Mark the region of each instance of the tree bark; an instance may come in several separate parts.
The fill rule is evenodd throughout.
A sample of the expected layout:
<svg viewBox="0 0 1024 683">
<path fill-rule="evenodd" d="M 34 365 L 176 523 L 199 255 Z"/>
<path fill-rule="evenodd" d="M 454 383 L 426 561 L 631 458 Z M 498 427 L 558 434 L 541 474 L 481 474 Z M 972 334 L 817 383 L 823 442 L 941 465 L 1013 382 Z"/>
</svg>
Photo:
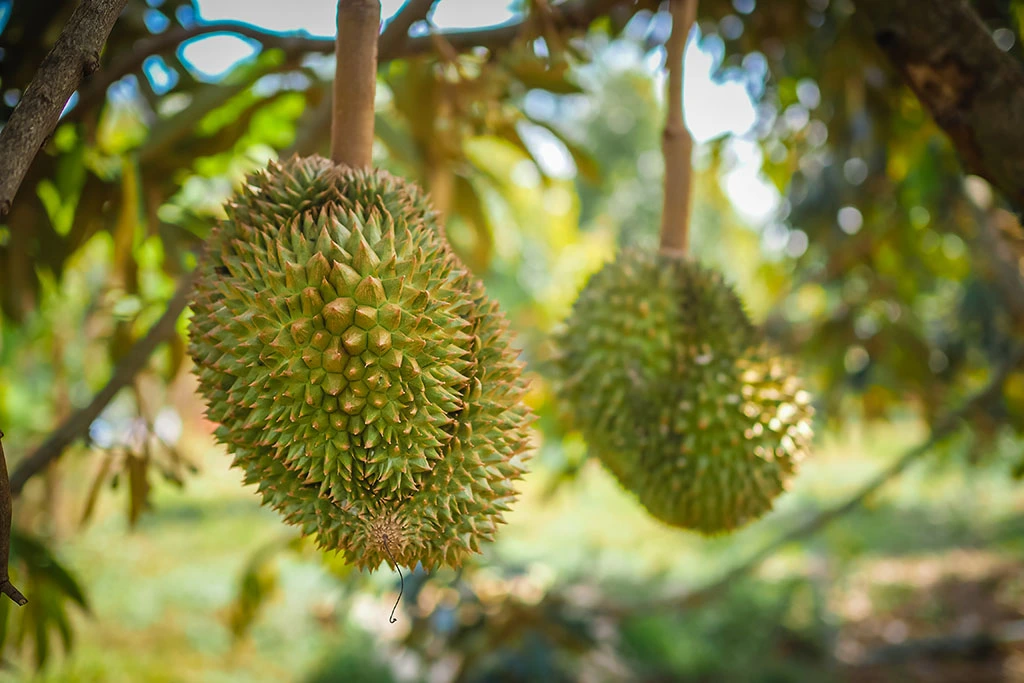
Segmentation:
<svg viewBox="0 0 1024 683">
<path fill-rule="evenodd" d="M 4 434 L 0 430 L 0 592 L 10 598 L 16 604 L 23 607 L 27 602 L 27 598 L 10 582 L 9 571 L 10 539 L 13 513 L 12 498 L 2 441 Z"/>
<path fill-rule="evenodd" d="M 1024 210 L 1024 67 L 1011 55 L 1001 50 L 995 43 L 988 28 L 965 0 L 854 0 L 856 11 L 871 26 L 875 41 L 939 126 L 946 132 L 959 154 L 966 172 L 986 178 L 1019 211 Z"/>
<path fill-rule="evenodd" d="M 0 132 L 0 218 L 6 215 L 33 160 L 54 130 L 65 106 L 83 79 L 99 69 L 100 52 L 127 0 L 83 0 L 73 13 L 53 47 L 42 63 L 19 103 Z"/>
</svg>

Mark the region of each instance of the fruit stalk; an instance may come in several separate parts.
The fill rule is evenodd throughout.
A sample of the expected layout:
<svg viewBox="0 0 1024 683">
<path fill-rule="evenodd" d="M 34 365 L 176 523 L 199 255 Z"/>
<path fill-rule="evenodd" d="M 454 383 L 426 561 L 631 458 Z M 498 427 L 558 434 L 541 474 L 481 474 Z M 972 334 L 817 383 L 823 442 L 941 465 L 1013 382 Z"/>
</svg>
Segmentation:
<svg viewBox="0 0 1024 683">
<path fill-rule="evenodd" d="M 672 32 L 666 44 L 667 56 L 667 114 L 662 143 L 665 166 L 663 208 L 660 245 L 662 252 L 680 254 L 686 252 L 690 211 L 692 139 L 686 126 L 683 110 L 683 66 L 686 41 L 696 17 L 698 0 L 671 0 Z"/>
<path fill-rule="evenodd" d="M 375 97 L 378 43 L 381 15 L 380 0 L 339 0 L 337 13 L 336 68 L 333 90 L 333 104 L 331 157 L 336 164 L 365 169 L 371 168 L 374 135 Z"/>
</svg>

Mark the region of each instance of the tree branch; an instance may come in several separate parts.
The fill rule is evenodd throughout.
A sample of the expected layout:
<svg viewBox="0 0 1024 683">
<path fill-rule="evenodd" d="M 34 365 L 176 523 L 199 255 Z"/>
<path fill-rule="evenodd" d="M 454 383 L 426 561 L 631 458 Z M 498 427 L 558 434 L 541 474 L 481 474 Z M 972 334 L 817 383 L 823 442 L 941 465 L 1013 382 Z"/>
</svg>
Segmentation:
<svg viewBox="0 0 1024 683">
<path fill-rule="evenodd" d="M 75 107 L 76 112 L 90 110 L 104 101 L 109 87 L 124 77 L 139 70 L 149 57 L 173 52 L 184 42 L 200 37 L 223 33 L 233 34 L 259 42 L 266 48 L 282 49 L 288 56 L 309 53 L 328 53 L 334 49 L 334 40 L 330 38 L 317 38 L 305 35 L 275 34 L 247 23 L 233 20 L 224 20 L 189 27 L 177 26 L 162 33 L 137 41 L 132 48 L 115 58 L 110 65 L 98 72 L 79 93 L 79 99 Z"/>
<path fill-rule="evenodd" d="M 27 481 L 61 456 L 67 446 L 87 434 L 90 426 L 122 388 L 130 385 L 138 373 L 145 368 L 151 355 L 158 346 L 174 334 L 177 321 L 189 302 L 194 275 L 190 275 L 183 280 L 160 318 L 120 361 L 108 383 L 96 394 L 88 405 L 69 415 L 53 433 L 29 456 L 20 461 L 15 469 L 10 481 L 11 494 L 16 497 L 21 493 Z"/>
<path fill-rule="evenodd" d="M 408 34 L 410 29 L 416 22 L 425 20 L 437 0 L 408 0 L 398 12 L 386 25 L 380 37 L 378 47 L 379 55 L 385 55 L 395 52 L 400 49 L 409 38 Z"/>
<path fill-rule="evenodd" d="M 378 41 L 381 10 L 379 0 L 338 0 L 337 18 L 336 65 L 333 89 L 332 140 L 331 158 L 336 163 L 358 168 L 371 168 L 373 151 Z"/>
<path fill-rule="evenodd" d="M 946 133 L 959 153 L 966 171 L 983 177 L 993 184 L 1018 211 L 1024 210 L 1024 100 L 1024 67 L 1011 55 L 1001 50 L 995 43 L 989 30 L 967 1 L 959 0 L 853 0 L 856 10 L 872 28 L 875 41 L 936 122 Z"/>
<path fill-rule="evenodd" d="M 698 0 L 671 0 L 672 32 L 666 44 L 667 55 L 666 64 L 668 73 L 666 94 L 667 104 L 667 114 L 662 143 L 665 166 L 663 208 L 660 245 L 662 252 L 685 254 L 690 213 L 692 140 L 685 123 L 683 108 L 683 67 L 686 42 L 696 17 Z"/>
<path fill-rule="evenodd" d="M 27 598 L 10 582 L 9 571 L 10 542 L 13 513 L 11 491 L 2 441 L 4 434 L 0 430 L 0 591 L 21 607 L 27 603 Z"/>
<path fill-rule="evenodd" d="M 956 431 L 964 419 L 999 396 L 1008 377 L 1024 360 L 1024 346 L 1015 350 L 999 368 L 985 387 L 966 401 L 956 410 L 937 422 L 927 440 L 908 451 L 866 483 L 845 501 L 820 513 L 769 543 L 744 562 L 703 587 L 677 595 L 648 601 L 624 604 L 610 604 L 603 609 L 608 613 L 623 616 L 638 613 L 682 609 L 697 605 L 716 595 L 733 584 L 738 579 L 753 571 L 787 545 L 813 535 L 837 519 L 856 509 L 869 497 L 944 439 Z"/>
<path fill-rule="evenodd" d="M 83 79 L 91 75 L 98 69 L 101 50 L 127 0 L 84 0 L 74 11 L 50 52 L 46 56 L 0 134 L 0 217 L 6 216 L 30 165 L 53 131 L 66 104 Z"/>
<path fill-rule="evenodd" d="M 75 111 L 88 111 L 104 101 L 109 87 L 122 78 L 139 70 L 147 57 L 166 54 L 176 49 L 181 43 L 201 36 L 219 33 L 232 33 L 260 42 L 264 48 L 277 48 L 289 55 L 334 52 L 335 39 L 296 35 L 275 34 L 243 22 L 233 21 L 218 21 L 186 28 L 180 26 L 138 42 L 132 51 L 123 55 L 96 75 L 80 93 Z M 394 60 L 432 52 L 435 45 L 429 36 L 408 37 L 408 29 L 430 11 L 421 11 L 427 0 L 409 0 L 406 6 L 389 22 L 380 38 L 378 60 L 381 64 Z M 573 30 L 586 28 L 596 19 L 609 13 L 618 6 L 628 7 L 631 13 L 640 10 L 632 0 L 568 0 L 554 7 L 554 13 L 561 27 Z M 485 29 L 448 31 L 441 34 L 460 52 L 479 47 L 495 50 L 511 44 L 526 25 L 525 19 Z M 400 28 L 408 20 L 403 32 Z"/>
<path fill-rule="evenodd" d="M 870 651 L 853 663 L 854 667 L 874 667 L 878 666 L 893 667 L 917 659 L 926 659 L 936 661 L 956 659 L 982 659 L 996 653 L 1001 649 L 1024 641 L 1024 622 L 1018 621 L 998 625 L 990 630 L 963 634 L 959 633 L 910 640 L 897 644 L 883 646 Z"/>
</svg>

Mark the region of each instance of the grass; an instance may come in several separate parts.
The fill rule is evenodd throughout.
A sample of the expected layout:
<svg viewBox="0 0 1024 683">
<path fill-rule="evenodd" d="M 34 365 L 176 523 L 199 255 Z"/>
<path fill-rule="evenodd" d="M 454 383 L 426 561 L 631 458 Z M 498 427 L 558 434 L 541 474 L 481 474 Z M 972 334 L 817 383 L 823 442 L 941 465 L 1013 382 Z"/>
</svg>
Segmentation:
<svg viewBox="0 0 1024 683">
<path fill-rule="evenodd" d="M 181 491 L 162 484 L 155 489 L 155 509 L 145 514 L 135 531 L 127 531 L 122 492 L 105 495 L 90 527 L 66 540 L 58 552 L 86 585 L 93 607 L 92 618 L 77 618 L 77 642 L 70 656 L 56 657 L 37 680 L 49 682 L 298 681 L 340 644 L 333 614 L 342 590 L 314 558 L 287 557 L 279 563 L 280 587 L 246 640 L 234 643 L 224 612 L 236 593 L 238 577 L 255 550 L 284 532 L 276 514 L 259 507 L 253 489 L 241 487 L 239 474 L 227 468 L 228 457 L 199 441 L 204 471 Z M 580 577 L 633 586 L 632 592 L 678 590 L 712 578 L 824 504 L 844 497 L 919 436 L 902 429 L 886 428 L 828 438 L 773 514 L 728 538 L 704 539 L 655 522 L 593 462 L 584 468 L 578 480 L 545 500 L 546 474 L 540 470 L 525 480 L 525 493 L 498 542 L 487 550 L 484 560 L 540 566 L 560 580 Z M 868 507 L 851 514 L 805 544 L 790 547 L 766 564 L 759 576 L 772 581 L 805 574 L 824 556 L 851 575 L 873 562 L 895 558 L 954 558 L 959 549 L 984 546 L 997 555 L 1018 556 L 1024 492 L 996 468 L 937 470 L 918 465 L 869 501 Z M 382 571 L 372 577 L 368 596 L 393 588 L 394 576 Z M 28 675 L 9 671 L 0 680 L 20 680 Z"/>
</svg>

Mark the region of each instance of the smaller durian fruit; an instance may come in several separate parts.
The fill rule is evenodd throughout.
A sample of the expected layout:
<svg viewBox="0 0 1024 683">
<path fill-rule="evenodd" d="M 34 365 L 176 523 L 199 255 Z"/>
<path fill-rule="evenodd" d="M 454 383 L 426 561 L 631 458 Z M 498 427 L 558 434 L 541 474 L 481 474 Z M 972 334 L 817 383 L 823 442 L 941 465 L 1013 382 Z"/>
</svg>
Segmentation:
<svg viewBox="0 0 1024 683">
<path fill-rule="evenodd" d="M 596 455 L 653 516 L 669 524 L 709 534 L 730 531 L 765 514 L 795 472 L 799 461 L 806 455 L 812 434 L 810 398 L 789 363 L 775 356 L 765 346 L 734 291 L 718 273 L 683 257 L 630 248 L 590 279 L 557 341 L 556 388 L 562 403 Z"/>
</svg>

